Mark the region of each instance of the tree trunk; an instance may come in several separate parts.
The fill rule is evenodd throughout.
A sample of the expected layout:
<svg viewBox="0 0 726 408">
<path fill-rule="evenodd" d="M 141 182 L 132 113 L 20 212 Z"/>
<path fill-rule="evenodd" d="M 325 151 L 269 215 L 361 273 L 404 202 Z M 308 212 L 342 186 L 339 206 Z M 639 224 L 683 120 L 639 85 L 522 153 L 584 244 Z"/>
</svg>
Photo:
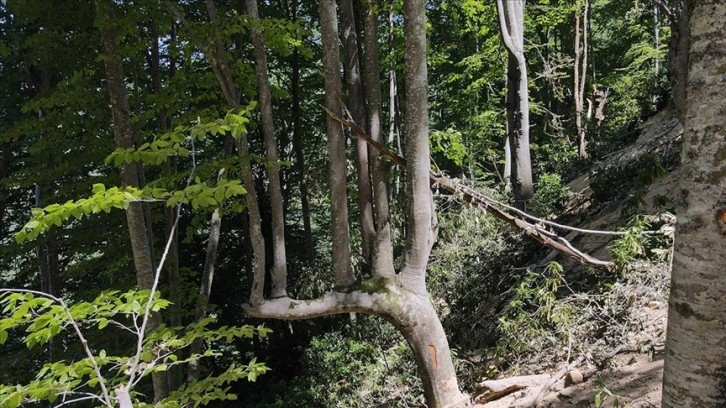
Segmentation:
<svg viewBox="0 0 726 408">
<path fill-rule="evenodd" d="M 575 106 L 575 115 L 578 146 L 578 156 L 581 160 L 587 158 L 585 125 L 583 123 L 584 98 L 587 73 L 588 51 L 588 28 L 589 0 L 585 0 L 581 21 L 579 2 L 575 11 L 574 46 L 574 72 L 573 95 Z M 582 53 L 580 47 L 582 42 Z M 582 22 L 582 31 L 580 28 Z"/>
<path fill-rule="evenodd" d="M 691 0 L 690 5 L 690 49 L 688 53 L 688 78 L 681 174 L 679 185 L 678 217 L 673 259 L 664 378 L 663 407 L 726 407 L 726 301 L 726 202 L 723 195 L 726 190 L 726 134 L 724 130 L 723 102 L 726 98 L 726 84 L 724 80 L 724 68 L 726 64 L 726 33 L 723 29 L 723 23 L 726 19 L 726 3 L 714 0 Z"/>
<path fill-rule="evenodd" d="M 5 233 L 5 216 L 9 191 L 2 181 L 6 178 L 10 176 L 11 148 L 11 144 L 8 142 L 0 143 L 0 233 Z"/>
<path fill-rule="evenodd" d="M 345 141 L 341 125 L 328 116 L 326 120 L 327 125 L 329 172 L 332 224 L 332 258 L 337 287 L 342 290 L 350 286 L 355 282 L 350 263 L 349 231 L 347 202 Z M 321 0 L 319 4 L 323 50 L 324 82 L 325 90 L 325 108 L 338 115 L 342 114 L 339 99 L 341 94 L 340 57 L 338 32 L 335 0 Z"/>
<path fill-rule="evenodd" d="M 341 0 L 340 9 L 344 58 L 344 67 L 346 74 L 346 81 L 348 93 L 348 107 L 354 122 L 363 127 L 367 123 L 358 49 L 358 43 L 355 20 L 355 14 L 352 0 Z M 369 155 L 367 142 L 357 138 L 355 142 L 358 174 L 358 198 L 361 228 L 362 253 L 365 264 L 370 268 L 371 264 L 372 245 L 375 239 L 375 233 L 369 164 Z"/>
<path fill-rule="evenodd" d="M 242 178 L 244 187 L 246 191 L 245 198 L 247 206 L 250 240 L 253 256 L 252 262 L 253 282 L 249 302 L 253 304 L 260 304 L 263 300 L 265 273 L 265 249 L 264 236 L 262 232 L 261 219 L 249 153 L 249 144 L 247 135 L 243 133 L 239 137 L 236 142 L 242 166 Z M 206 9 L 213 29 L 214 41 L 212 45 L 204 48 L 205 55 L 218 81 L 229 108 L 236 111 L 240 106 L 240 95 L 233 81 L 231 69 L 227 60 L 226 50 L 221 35 L 221 29 L 216 7 L 214 0 L 205 0 Z"/>
<path fill-rule="evenodd" d="M 534 192 L 532 178 L 529 142 L 529 122 L 528 83 L 525 57 L 524 52 L 524 0 L 505 1 L 497 0 L 497 6 L 502 37 L 504 43 L 507 49 L 515 58 L 516 64 L 509 64 L 508 78 L 517 78 L 517 95 L 513 114 L 515 126 L 509 130 L 510 147 L 512 152 L 512 161 L 511 178 L 515 199 L 521 203 L 532 198 Z"/>
<path fill-rule="evenodd" d="M 392 249 L 388 185 L 386 175 L 389 167 L 376 149 L 369 149 L 370 164 L 373 189 L 375 234 L 372 252 L 372 271 L 374 276 L 392 277 L 393 271 L 393 253 Z M 379 60 L 377 44 L 378 40 L 377 31 L 378 17 L 375 0 L 365 0 L 364 33 L 364 89 L 367 102 L 367 120 L 366 129 L 373 140 L 383 145 L 383 139 L 381 126 L 382 110 L 382 102 Z"/>
<path fill-rule="evenodd" d="M 431 248 L 433 244 L 432 205 L 432 198 L 428 176 L 430 168 L 430 153 L 428 135 L 428 87 L 426 59 L 425 5 L 424 0 L 412 0 L 404 3 L 405 85 L 405 155 L 407 159 L 406 175 L 407 199 L 407 230 L 404 262 L 400 278 L 407 282 L 407 287 L 415 293 L 425 293 L 425 272 Z"/>
<path fill-rule="evenodd" d="M 409 0 L 404 3 L 404 24 L 406 99 L 405 120 L 406 130 L 405 137 L 407 164 L 406 171 L 408 203 L 407 210 L 407 229 L 404 262 L 398 278 L 399 283 L 409 293 L 405 298 L 405 306 L 389 309 L 393 322 L 404 335 L 412 348 L 423 383 L 427 404 L 430 408 L 447 406 L 460 403 L 461 397 L 448 344 L 439 320 L 429 300 L 425 285 L 426 270 L 431 249 L 434 242 L 435 216 L 429 179 L 430 165 L 430 156 L 428 128 L 428 81 L 427 76 L 425 0 Z"/>
<path fill-rule="evenodd" d="M 267 163 L 266 168 L 269 182 L 271 211 L 273 262 L 271 273 L 271 297 L 278 297 L 287 296 L 287 266 L 285 244 L 283 201 L 280 180 L 280 167 L 272 113 L 272 100 L 268 78 L 267 61 L 262 33 L 260 29 L 253 25 L 251 32 L 253 46 L 254 50 L 255 66 L 260 104 L 260 111 L 262 122 L 262 132 L 267 155 Z M 246 0 L 247 11 L 252 21 L 259 21 L 259 15 L 257 7 L 257 0 Z"/>
<path fill-rule="evenodd" d="M 104 19 L 104 25 L 101 30 L 101 40 L 105 56 L 104 60 L 112 117 L 114 138 L 117 148 L 129 148 L 134 146 L 127 95 L 122 63 L 116 44 L 118 35 L 113 25 L 114 3 L 98 2 L 98 8 Z M 126 217 L 129 231 L 138 287 L 142 289 L 151 289 L 155 278 L 151 253 L 151 244 L 149 240 L 143 207 L 140 202 L 131 202 L 126 212 Z M 139 171 L 137 163 L 129 163 L 121 165 L 121 177 L 124 186 L 139 187 Z M 169 391 L 166 373 L 160 372 L 152 374 L 155 400 L 160 400 L 167 396 Z M 154 313 L 149 318 L 147 332 L 153 331 L 161 322 L 160 313 Z"/>
<path fill-rule="evenodd" d="M 210 298 L 214 275 L 215 266 L 221 232 L 221 218 L 219 209 L 215 209 L 211 218 L 210 225 L 210 230 L 203 269 L 202 280 L 200 285 L 199 296 L 196 302 L 195 321 L 198 322 L 205 318 Z M 188 374 L 189 381 L 194 381 L 198 379 L 200 370 L 199 360 L 192 360 L 189 365 Z M 203 343 L 201 339 L 196 339 L 190 346 L 189 352 L 190 356 L 196 355 L 202 353 Z"/>
<path fill-rule="evenodd" d="M 673 97 L 673 101 L 676 113 L 682 123 L 684 123 L 686 110 L 686 89 L 688 70 L 688 60 L 690 40 L 690 31 L 689 27 L 690 7 L 691 3 L 687 0 L 675 0 L 670 22 L 671 24 L 671 37 L 669 41 L 668 75 L 672 87 Z M 676 5 L 680 5 L 680 10 L 676 9 Z"/>
</svg>

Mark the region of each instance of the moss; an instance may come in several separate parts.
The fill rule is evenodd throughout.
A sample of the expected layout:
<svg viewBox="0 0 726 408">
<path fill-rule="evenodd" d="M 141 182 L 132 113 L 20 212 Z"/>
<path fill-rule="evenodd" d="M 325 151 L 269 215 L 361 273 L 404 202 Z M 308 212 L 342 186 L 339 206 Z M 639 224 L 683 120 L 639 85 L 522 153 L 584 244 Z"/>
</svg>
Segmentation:
<svg viewBox="0 0 726 408">
<path fill-rule="evenodd" d="M 354 290 L 358 290 L 365 293 L 369 294 L 382 293 L 387 294 L 391 292 L 388 286 L 390 284 L 390 280 L 382 277 L 373 277 L 368 279 L 363 280 L 355 285 Z"/>
</svg>

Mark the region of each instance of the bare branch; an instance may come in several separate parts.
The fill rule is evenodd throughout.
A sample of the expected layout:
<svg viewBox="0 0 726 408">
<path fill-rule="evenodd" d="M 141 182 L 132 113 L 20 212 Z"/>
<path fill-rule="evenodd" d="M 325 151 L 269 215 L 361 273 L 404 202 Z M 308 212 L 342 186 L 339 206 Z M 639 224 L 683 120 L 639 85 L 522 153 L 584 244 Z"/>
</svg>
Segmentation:
<svg viewBox="0 0 726 408">
<path fill-rule="evenodd" d="M 312 300 L 297 300 L 286 297 L 267 300 L 257 306 L 248 304 L 242 306 L 249 317 L 291 320 L 299 320 L 354 312 L 367 313 L 375 313 L 374 304 L 377 298 L 383 298 L 387 294 L 371 294 L 360 291 L 353 291 L 348 293 L 330 292 L 320 298 Z"/>
<path fill-rule="evenodd" d="M 613 263 L 596 259 L 574 248 L 566 239 L 562 238 L 538 225 L 530 223 L 507 212 L 501 208 L 511 211 L 515 209 L 493 198 L 477 192 L 448 178 L 443 175 L 430 172 L 429 176 L 432 181 L 444 189 L 457 196 L 465 202 L 483 208 L 499 219 L 520 229 L 531 238 L 545 246 L 549 247 L 582 264 L 609 269 L 613 268 Z M 390 151 L 379 143 L 374 141 L 358 126 L 349 118 L 345 119 L 338 117 L 329 110 L 325 109 L 328 116 L 342 124 L 351 128 L 355 137 L 361 138 L 371 145 L 394 163 L 405 168 L 406 160 Z M 515 214 L 525 215 L 529 218 L 534 218 L 541 223 L 560 225 L 528 215 L 522 211 L 516 209 Z M 626 233 L 608 233 L 604 235 L 622 235 Z M 595 230 L 580 230 L 580 232 L 593 231 Z"/>
</svg>

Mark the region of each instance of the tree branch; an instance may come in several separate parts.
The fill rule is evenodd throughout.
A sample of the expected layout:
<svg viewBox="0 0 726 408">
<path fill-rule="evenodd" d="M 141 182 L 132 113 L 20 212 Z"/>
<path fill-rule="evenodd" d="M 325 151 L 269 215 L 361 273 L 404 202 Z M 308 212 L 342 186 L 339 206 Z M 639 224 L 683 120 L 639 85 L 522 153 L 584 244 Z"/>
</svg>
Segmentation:
<svg viewBox="0 0 726 408">
<path fill-rule="evenodd" d="M 299 320 L 354 312 L 379 314 L 380 310 L 376 305 L 377 301 L 383 299 L 393 288 L 388 285 L 378 293 L 374 292 L 370 293 L 362 290 L 355 290 L 348 293 L 330 292 L 319 298 L 311 300 L 298 300 L 287 297 L 266 300 L 258 305 L 244 304 L 243 308 L 249 317 L 291 320 Z"/>
<path fill-rule="evenodd" d="M 504 204 L 493 198 L 477 192 L 466 186 L 459 184 L 439 173 L 430 172 L 429 176 L 431 181 L 469 204 L 478 206 L 488 211 L 497 218 L 519 229 L 531 238 L 545 246 L 555 250 L 583 265 L 588 265 L 601 268 L 610 269 L 615 265 L 611 262 L 599 260 L 584 253 L 574 248 L 566 239 L 546 230 L 542 226 L 528 222 L 501 209 L 504 208 L 511 211 L 511 207 Z M 406 167 L 406 160 L 389 150 L 384 146 L 374 141 L 351 119 L 343 119 L 327 109 L 323 108 L 332 119 L 352 129 L 354 136 L 362 139 L 378 150 L 381 154 L 396 164 L 402 167 Z M 534 218 L 539 222 L 554 224 L 548 221 L 541 220 L 517 209 L 516 214 L 523 214 L 530 218 Z M 344 107 L 344 111 L 349 118 L 347 111 Z M 581 230 L 584 232 L 593 230 Z"/>
</svg>

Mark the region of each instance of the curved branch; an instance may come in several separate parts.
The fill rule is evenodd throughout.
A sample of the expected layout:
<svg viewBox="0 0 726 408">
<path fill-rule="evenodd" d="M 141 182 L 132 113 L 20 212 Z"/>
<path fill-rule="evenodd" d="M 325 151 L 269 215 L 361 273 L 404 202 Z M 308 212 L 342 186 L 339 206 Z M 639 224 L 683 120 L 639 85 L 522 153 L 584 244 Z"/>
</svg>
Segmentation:
<svg viewBox="0 0 726 408">
<path fill-rule="evenodd" d="M 299 300 L 286 297 L 266 300 L 258 305 L 244 304 L 243 309 L 249 317 L 291 320 L 300 320 L 346 313 L 357 312 L 375 314 L 380 314 L 375 303 L 387 295 L 382 291 L 378 293 L 370 293 L 357 290 L 348 293 L 330 292 L 319 298 L 310 300 Z"/>
</svg>

